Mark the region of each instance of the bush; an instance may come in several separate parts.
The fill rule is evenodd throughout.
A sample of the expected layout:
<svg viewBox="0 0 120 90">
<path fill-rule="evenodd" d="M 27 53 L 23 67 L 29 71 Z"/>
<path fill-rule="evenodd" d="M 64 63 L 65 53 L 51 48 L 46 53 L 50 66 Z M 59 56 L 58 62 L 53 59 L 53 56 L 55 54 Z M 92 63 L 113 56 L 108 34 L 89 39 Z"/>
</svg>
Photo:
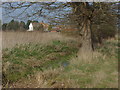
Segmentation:
<svg viewBox="0 0 120 90">
<path fill-rule="evenodd" d="M 92 26 L 93 34 L 93 42 L 96 43 L 100 43 L 101 44 L 104 38 L 105 39 L 111 38 L 115 37 L 117 30 L 115 25 L 113 25 L 102 23 L 104 24 L 98 25 L 94 25 Z"/>
</svg>

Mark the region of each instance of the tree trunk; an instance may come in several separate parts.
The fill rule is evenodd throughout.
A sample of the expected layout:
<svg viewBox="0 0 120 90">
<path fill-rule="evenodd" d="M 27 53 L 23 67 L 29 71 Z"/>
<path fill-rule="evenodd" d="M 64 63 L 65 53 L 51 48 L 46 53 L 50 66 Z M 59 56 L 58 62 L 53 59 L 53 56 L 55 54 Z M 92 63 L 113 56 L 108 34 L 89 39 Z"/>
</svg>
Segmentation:
<svg viewBox="0 0 120 90">
<path fill-rule="evenodd" d="M 80 47 L 80 52 L 92 52 L 93 50 L 92 36 L 91 33 L 92 35 L 91 28 L 91 21 L 88 19 L 84 19 L 82 26 L 81 33 L 82 31 L 81 41 L 80 41 L 82 45 L 81 49 Z"/>
</svg>

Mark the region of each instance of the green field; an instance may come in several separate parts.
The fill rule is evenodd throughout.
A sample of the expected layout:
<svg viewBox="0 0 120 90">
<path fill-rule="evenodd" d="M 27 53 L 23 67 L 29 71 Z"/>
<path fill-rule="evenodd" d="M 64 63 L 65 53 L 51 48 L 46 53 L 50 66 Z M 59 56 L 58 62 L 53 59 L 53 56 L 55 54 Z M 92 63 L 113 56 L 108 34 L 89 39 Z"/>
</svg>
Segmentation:
<svg viewBox="0 0 120 90">
<path fill-rule="evenodd" d="M 16 45 L 15 47 L 10 49 L 10 48 L 3 49 L 3 86 L 7 88 L 18 87 L 29 87 L 34 88 L 36 87 L 43 88 L 47 87 L 52 88 L 84 88 L 117 88 L 118 86 L 118 69 L 117 71 L 118 65 L 118 46 L 119 44 L 116 39 L 112 40 L 108 40 L 104 42 L 103 46 L 99 47 L 97 47 L 96 51 L 93 52 L 93 54 L 92 58 L 86 58 L 89 56 L 86 52 L 83 56 L 79 55 L 78 50 L 79 52 L 79 48 L 76 41 L 67 41 L 53 40 L 51 44 L 38 44 L 40 43 L 35 44 L 31 43 L 27 44 Z"/>
</svg>

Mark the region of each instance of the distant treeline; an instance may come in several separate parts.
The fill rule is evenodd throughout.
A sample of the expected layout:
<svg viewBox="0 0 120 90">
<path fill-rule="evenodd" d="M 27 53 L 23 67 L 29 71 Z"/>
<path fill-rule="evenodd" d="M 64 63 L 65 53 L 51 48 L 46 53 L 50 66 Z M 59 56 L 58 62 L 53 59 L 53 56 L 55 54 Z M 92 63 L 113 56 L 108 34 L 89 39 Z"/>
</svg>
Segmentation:
<svg viewBox="0 0 120 90">
<path fill-rule="evenodd" d="M 35 22 L 38 23 L 38 21 L 34 21 L 28 20 L 27 23 L 23 22 L 24 21 L 18 22 L 20 21 L 10 20 L 12 21 L 8 23 L 4 23 L 2 26 L 2 30 L 4 31 L 8 30 L 12 30 L 17 31 L 17 30 L 22 31 L 28 30 L 29 29 L 29 25 L 31 22 Z"/>
<path fill-rule="evenodd" d="M 102 43 L 102 40 L 105 39 L 115 37 L 116 33 L 118 32 L 117 29 L 116 21 L 112 20 L 113 21 L 108 20 L 111 22 L 107 23 L 103 23 L 105 22 L 99 23 L 100 22 L 99 18 L 97 21 L 97 18 L 93 24 L 92 22 L 92 28 L 91 26 L 92 30 L 93 34 L 92 33 L 92 38 L 93 42 L 97 42 Z M 38 21 L 34 21 L 28 20 L 27 23 L 23 22 L 24 21 L 18 22 L 19 21 L 10 20 L 12 21 L 8 23 L 4 23 L 2 26 L 2 30 L 5 31 L 9 31 L 7 30 L 11 31 L 9 30 L 13 31 L 11 30 L 18 31 L 25 31 L 29 29 L 29 25 L 32 21 L 35 30 L 39 30 L 42 31 L 44 30 L 42 25 L 40 25 Z M 54 26 L 50 25 L 49 26 L 48 30 L 52 30 L 53 29 L 52 27 Z M 61 30 L 64 32 L 64 29 Z M 72 30 L 71 33 L 74 33 Z M 78 35 L 78 32 L 75 34 Z"/>
</svg>

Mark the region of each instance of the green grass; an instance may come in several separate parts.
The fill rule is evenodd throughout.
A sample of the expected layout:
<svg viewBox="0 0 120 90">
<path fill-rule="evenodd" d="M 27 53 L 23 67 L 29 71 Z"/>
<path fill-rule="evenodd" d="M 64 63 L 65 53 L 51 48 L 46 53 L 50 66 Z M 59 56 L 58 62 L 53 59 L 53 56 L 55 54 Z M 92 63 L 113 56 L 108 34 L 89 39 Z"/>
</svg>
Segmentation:
<svg viewBox="0 0 120 90">
<path fill-rule="evenodd" d="M 71 62 L 68 66 L 64 68 L 64 70 L 63 74 L 58 76 L 57 79 L 63 81 L 61 82 L 67 83 L 68 79 L 69 80 L 72 82 L 74 82 L 73 85 L 66 84 L 66 87 L 77 87 L 82 88 L 89 87 L 100 88 L 117 87 L 118 81 L 117 82 L 118 77 L 118 73 L 117 75 L 118 69 L 117 70 L 118 66 L 118 54 L 117 49 L 118 51 L 118 46 L 117 42 L 113 41 L 107 41 L 103 44 L 104 45 L 96 50 L 97 51 L 102 55 L 97 55 L 98 57 L 92 59 L 91 62 L 85 63 L 83 62 L 85 61 L 80 58 L 77 59 L 77 58 L 73 60 L 71 60 Z M 85 55 L 86 58 L 89 55 Z M 89 61 L 89 57 L 88 60 L 86 61 Z"/>
<path fill-rule="evenodd" d="M 4 67 L 6 66 L 9 61 L 10 63 L 6 69 L 6 73 L 5 71 L 4 73 L 6 77 L 5 80 L 8 80 L 10 84 L 15 83 L 21 84 L 16 81 L 22 79 L 27 80 L 23 78 L 33 77 L 32 76 L 36 78 L 36 73 L 40 73 L 40 75 L 44 75 L 42 77 L 42 85 L 46 85 L 43 87 L 57 87 L 57 86 L 65 88 L 65 87 L 72 88 L 87 88 L 85 87 L 94 88 L 112 88 L 117 87 L 118 81 L 117 83 L 118 76 L 117 71 L 118 73 L 117 67 L 118 69 L 118 54 L 120 50 L 118 47 L 119 45 L 116 40 L 108 40 L 104 42 L 103 46 L 97 48 L 97 50 L 92 54 L 94 55 L 92 59 L 88 58 L 86 60 L 80 57 L 74 57 L 79 54 L 78 53 L 78 47 L 75 47 L 77 42 L 69 42 L 53 41 L 51 45 L 32 44 L 32 43 L 24 45 L 18 45 L 12 49 L 7 49 L 3 50 L 3 63 Z M 86 52 L 84 57 L 88 57 L 89 56 Z M 65 86 L 60 86 L 63 84 Z M 27 86 L 29 83 L 28 81 Z M 36 81 L 38 80 L 37 78 Z"/>
<path fill-rule="evenodd" d="M 3 50 L 3 62 L 4 66 L 7 62 L 10 62 L 10 64 L 6 72 L 5 73 L 7 80 L 11 81 L 9 82 L 14 82 L 22 78 L 32 74 L 36 72 L 34 71 L 41 71 L 46 70 L 46 69 L 51 67 L 54 68 L 60 67 L 62 64 L 62 63 L 67 62 L 77 53 L 78 49 L 75 47 L 68 46 L 67 43 L 59 41 L 52 41 L 54 42 L 50 45 L 30 44 L 22 45 L 18 45 L 10 50 L 8 49 Z"/>
</svg>

